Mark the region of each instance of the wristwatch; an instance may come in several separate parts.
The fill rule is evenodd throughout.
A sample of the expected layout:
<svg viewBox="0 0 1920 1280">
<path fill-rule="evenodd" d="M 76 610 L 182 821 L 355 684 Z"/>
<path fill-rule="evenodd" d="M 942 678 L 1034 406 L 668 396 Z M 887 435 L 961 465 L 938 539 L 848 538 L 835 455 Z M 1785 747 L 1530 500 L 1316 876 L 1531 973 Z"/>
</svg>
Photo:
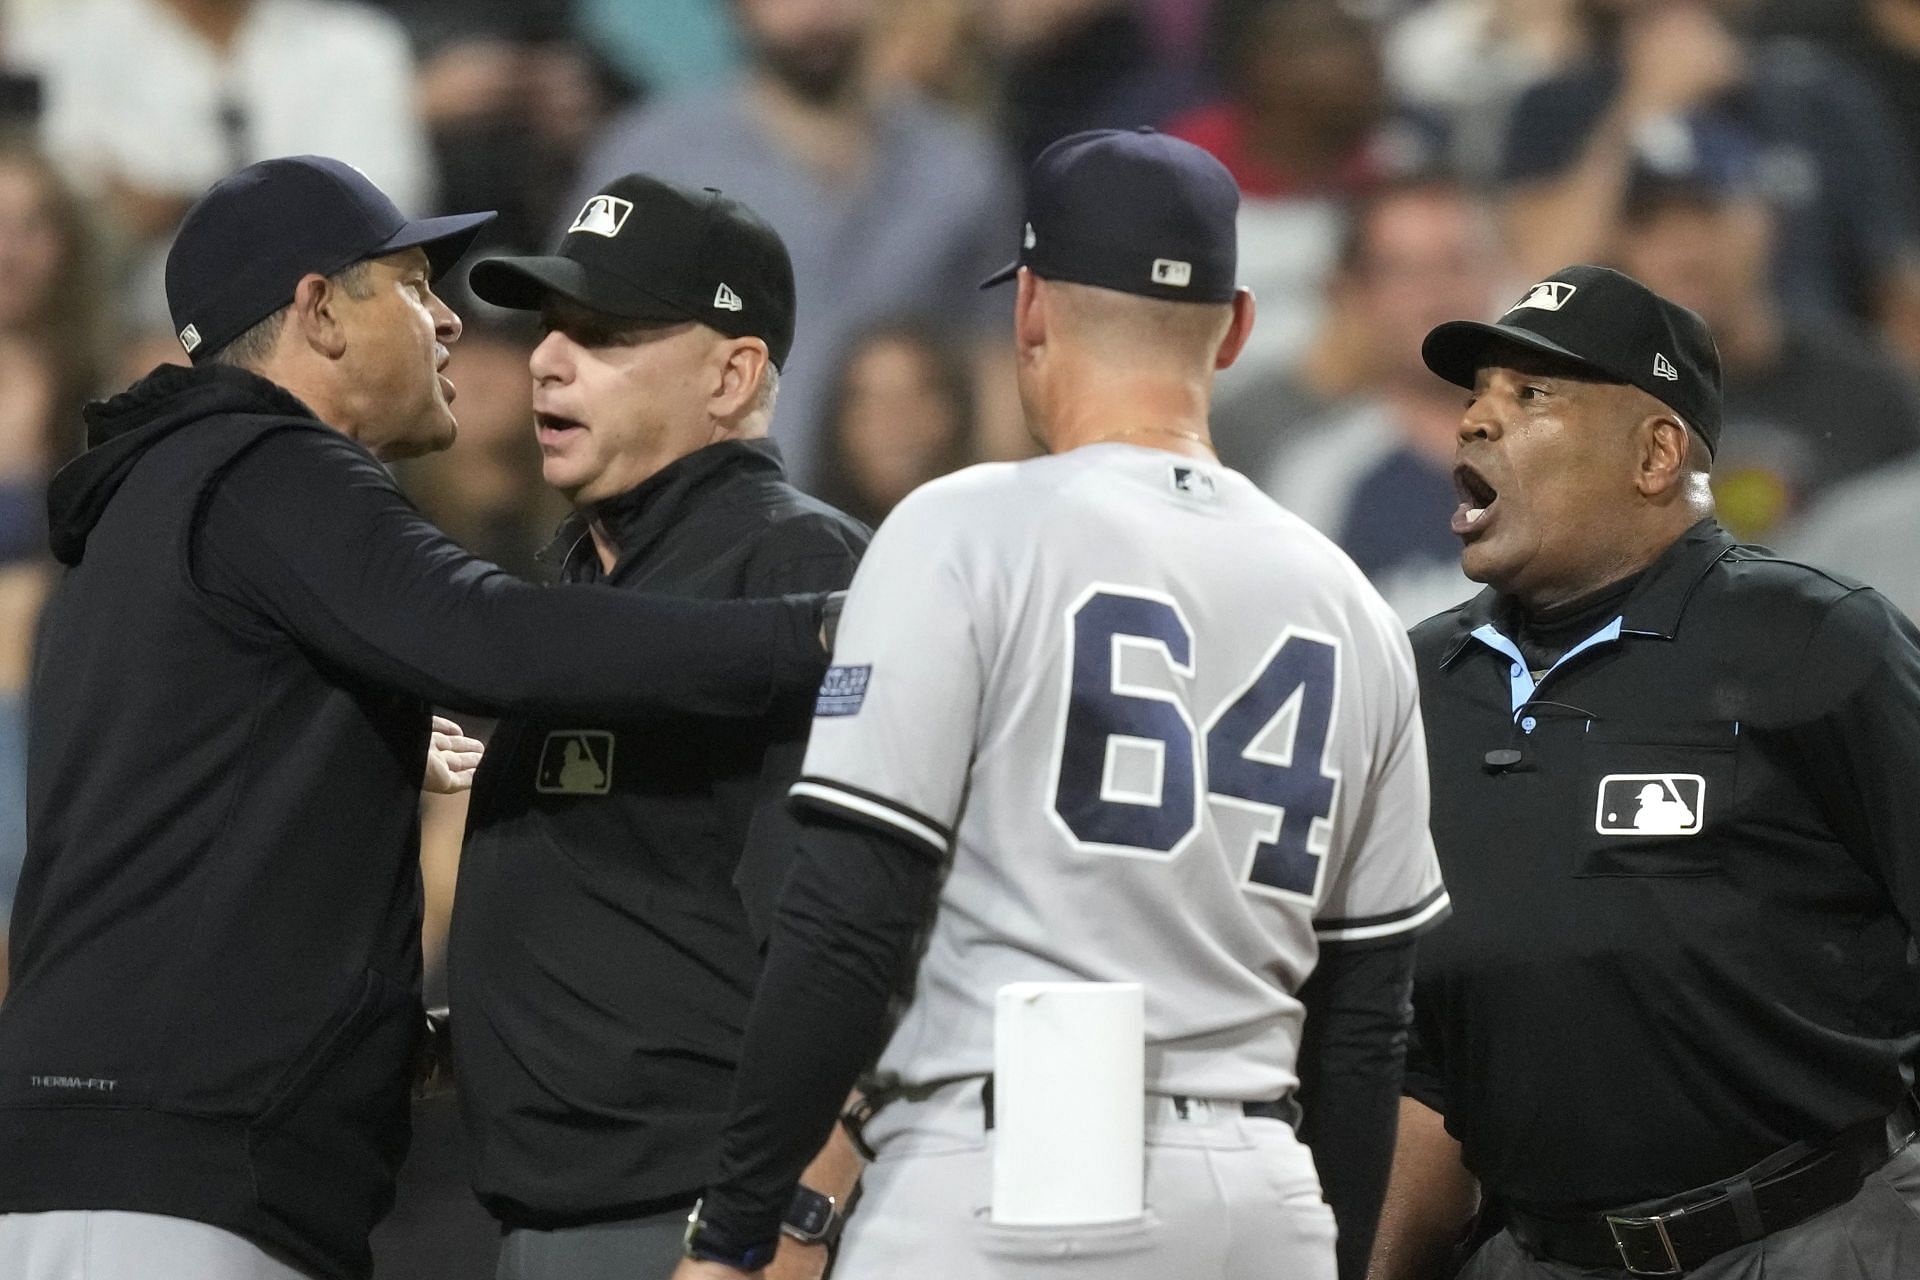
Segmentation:
<svg viewBox="0 0 1920 1280">
<path fill-rule="evenodd" d="M 836 1244 L 844 1226 L 845 1218 L 838 1210 L 835 1198 L 799 1185 L 782 1219 L 781 1232 L 802 1244 L 831 1246 Z"/>
<path fill-rule="evenodd" d="M 706 1224 L 702 1217 L 704 1198 L 696 1202 L 688 1217 L 683 1243 L 685 1256 L 698 1261 L 715 1262 L 748 1273 L 762 1270 L 773 1261 L 777 1248 L 777 1241 L 742 1249 L 713 1241 L 707 1232 Z"/>
</svg>

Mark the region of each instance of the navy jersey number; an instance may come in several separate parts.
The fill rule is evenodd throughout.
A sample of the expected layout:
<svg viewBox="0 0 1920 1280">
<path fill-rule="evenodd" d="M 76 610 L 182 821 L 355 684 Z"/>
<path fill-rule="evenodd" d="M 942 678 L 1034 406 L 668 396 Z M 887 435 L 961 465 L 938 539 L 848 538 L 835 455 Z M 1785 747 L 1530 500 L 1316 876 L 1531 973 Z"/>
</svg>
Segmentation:
<svg viewBox="0 0 1920 1280">
<path fill-rule="evenodd" d="M 1250 884 L 1288 895 L 1315 897 L 1325 848 L 1316 848 L 1315 824 L 1332 816 L 1339 779 L 1324 766 L 1336 705 L 1339 649 L 1330 639 L 1288 630 L 1248 681 L 1197 730 L 1171 679 L 1193 676 L 1192 629 L 1172 600 L 1105 589 L 1089 593 L 1069 619 L 1072 666 L 1053 805 L 1056 814 L 1079 842 L 1107 851 L 1149 856 L 1172 854 L 1199 825 L 1198 779 L 1205 777 L 1208 798 L 1253 811 L 1261 822 L 1246 874 Z M 1285 720 L 1292 730 L 1278 747 L 1267 745 Z M 1157 653 L 1164 676 L 1146 681 Z"/>
</svg>

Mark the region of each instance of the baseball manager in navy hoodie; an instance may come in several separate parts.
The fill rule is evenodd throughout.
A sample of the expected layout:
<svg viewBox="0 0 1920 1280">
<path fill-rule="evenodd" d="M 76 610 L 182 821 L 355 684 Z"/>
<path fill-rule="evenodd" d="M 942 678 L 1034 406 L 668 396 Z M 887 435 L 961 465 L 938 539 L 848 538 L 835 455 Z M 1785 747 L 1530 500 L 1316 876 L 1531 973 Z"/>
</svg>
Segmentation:
<svg viewBox="0 0 1920 1280">
<path fill-rule="evenodd" d="M 31 685 L 27 856 L 11 928 L 13 987 L 0 1013 L 0 1274 L 12 1280 L 358 1280 L 371 1270 L 367 1233 L 386 1211 L 408 1136 L 409 1066 L 422 1030 L 417 808 L 434 704 L 488 713 L 644 718 L 662 711 L 752 718 L 822 674 L 819 598 L 700 603 L 583 586 L 549 593 L 463 554 L 408 504 L 381 463 L 452 443 L 454 386 L 441 372 L 462 325 L 432 289 L 491 214 L 409 221 L 358 171 L 330 159 L 299 157 L 259 162 L 215 186 L 186 217 L 167 264 L 168 301 L 192 368 L 165 367 L 87 414 L 89 450 L 55 477 L 49 496 L 53 552 L 66 567 L 45 614 Z"/>
</svg>

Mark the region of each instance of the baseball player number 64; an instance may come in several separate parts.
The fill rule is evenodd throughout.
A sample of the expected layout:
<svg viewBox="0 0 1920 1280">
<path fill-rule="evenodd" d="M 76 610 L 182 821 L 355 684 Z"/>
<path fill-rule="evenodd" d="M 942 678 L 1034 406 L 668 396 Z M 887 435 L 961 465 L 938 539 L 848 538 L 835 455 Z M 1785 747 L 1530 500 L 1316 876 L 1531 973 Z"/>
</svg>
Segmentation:
<svg viewBox="0 0 1920 1280">
<path fill-rule="evenodd" d="M 1082 847 L 1135 856 L 1173 856 L 1200 824 L 1199 780 L 1205 778 L 1207 798 L 1254 810 L 1263 817 L 1246 872 L 1250 887 L 1313 901 L 1328 840 L 1327 827 L 1337 799 L 1339 776 L 1323 768 L 1337 697 L 1339 650 L 1337 639 L 1288 627 L 1251 677 L 1223 702 L 1200 731 L 1172 681 L 1144 683 L 1158 661 L 1172 678 L 1193 680 L 1193 630 L 1176 600 L 1160 594 L 1101 583 L 1082 595 L 1069 619 L 1070 689 L 1057 754 L 1053 812 Z M 1116 783 L 1116 757 L 1122 753 L 1158 763 L 1151 784 L 1122 787 Z M 1291 743 L 1269 742 L 1291 710 Z"/>
</svg>

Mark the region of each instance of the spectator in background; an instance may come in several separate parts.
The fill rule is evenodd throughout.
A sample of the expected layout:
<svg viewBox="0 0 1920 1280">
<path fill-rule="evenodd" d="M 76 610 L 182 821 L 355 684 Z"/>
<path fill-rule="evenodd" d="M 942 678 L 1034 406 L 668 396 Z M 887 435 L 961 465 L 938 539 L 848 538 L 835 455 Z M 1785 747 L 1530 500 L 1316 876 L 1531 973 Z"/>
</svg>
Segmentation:
<svg viewBox="0 0 1920 1280">
<path fill-rule="evenodd" d="M 1218 31 L 1226 98 L 1170 122 L 1167 132 L 1205 147 L 1228 165 L 1244 195 L 1240 218 L 1240 278 L 1259 298 L 1260 318 L 1240 362 L 1220 376 L 1215 398 L 1218 411 L 1235 412 L 1238 400 L 1267 375 L 1295 367 L 1322 321 L 1324 292 L 1340 251 L 1347 203 L 1385 175 L 1418 164 L 1431 139 L 1391 113 L 1377 30 L 1337 0 L 1222 0 Z"/>
<path fill-rule="evenodd" d="M 1920 457 L 1878 469 L 1832 488 L 1813 505 L 1802 520 L 1782 531 L 1776 543 L 1782 554 L 1860 579 L 1883 593 L 1914 622 L 1920 624 L 1920 497 Z"/>
<path fill-rule="evenodd" d="M 1501 168 L 1510 241 L 1527 275 L 1606 254 L 1620 232 L 1634 147 L 1651 130 L 1670 129 L 1672 117 L 1693 112 L 1749 133 L 1762 154 L 1761 177 L 1779 216 L 1773 270 L 1782 296 L 1796 312 L 1842 314 L 1881 328 L 1920 361 L 1920 214 L 1907 162 L 1884 110 L 1860 78 L 1808 44 L 1795 41 L 1741 41 L 1725 15 L 1743 0 L 1581 0 L 1592 48 L 1582 60 L 1523 95 L 1512 114 Z"/>
<path fill-rule="evenodd" d="M 1273 498 L 1339 542 L 1408 625 L 1460 602 L 1478 589 L 1459 569 L 1459 544 L 1448 526 L 1457 504 L 1453 473 L 1463 394 L 1430 372 L 1420 355 L 1424 335 L 1444 319 L 1492 314 L 1507 280 L 1492 211 L 1482 200 L 1447 178 L 1425 178 L 1386 187 L 1357 207 L 1337 286 L 1358 322 L 1349 331 L 1367 347 L 1356 362 L 1371 370 L 1370 391 L 1303 427 L 1272 467 L 1252 475 Z"/>
<path fill-rule="evenodd" d="M 1920 167 L 1920 0 L 1859 0 L 1859 12 L 1853 14 L 1847 30 L 1833 36 L 1833 47 L 1878 94 L 1900 136 L 1909 169 Z"/>
<path fill-rule="evenodd" d="M 502 216 L 488 234 L 493 242 L 526 248 L 544 242 L 567 197 L 584 150 L 609 117 L 634 99 L 631 83 L 595 51 L 576 38 L 569 0 L 384 0 L 409 31 L 419 59 L 417 106 L 429 134 L 440 179 L 439 209 L 497 205 Z"/>
<path fill-rule="evenodd" d="M 55 157 L 88 188 L 106 193 L 119 220 L 138 242 L 152 242 L 169 234 L 192 200 L 213 182 L 257 159 L 297 153 L 329 154 L 351 161 L 410 212 L 428 205 L 434 184 L 426 138 L 414 112 L 414 67 L 404 31 L 391 18 L 358 4 L 329 0 L 67 0 L 21 19 L 9 45 L 10 54 L 45 78 L 44 140 Z"/>
<path fill-rule="evenodd" d="M 940 315 L 969 337 L 997 332 L 1006 304 L 976 287 L 1014 253 L 1006 227 L 1018 227 L 1016 186 L 1004 156 L 981 129 L 912 95 L 881 96 L 865 74 L 880 0 L 732 0 L 750 55 L 746 76 L 705 91 L 660 99 L 616 120 L 589 155 L 572 208 L 579 208 L 602 183 L 623 172 L 643 171 L 696 186 L 709 184 L 766 213 L 792 252 L 802 315 L 801 338 L 782 374 L 781 443 L 796 481 L 806 488 L 821 481 L 821 414 L 834 362 L 851 335 L 881 317 L 909 314 Z"/>
<path fill-rule="evenodd" d="M 867 331 L 852 344 L 830 392 L 825 419 L 824 458 L 827 480 L 820 493 L 826 501 L 876 529 L 895 505 L 918 486 L 974 462 L 974 402 L 970 372 L 961 349 L 938 332 L 916 321 L 886 323 Z"/>
<path fill-rule="evenodd" d="M 1385 43 L 1387 78 L 1398 100 L 1447 116 L 1453 126 L 1449 152 L 1460 170 L 1477 178 L 1490 177 L 1497 166 L 1505 121 L 1518 94 L 1560 69 L 1581 50 L 1581 27 L 1575 12 L 1578 0 L 1433 0 L 1408 7 L 1390 26 Z"/>
<path fill-rule="evenodd" d="M 984 120 L 997 105 L 999 87 L 990 64 L 991 53 L 981 0 L 887 0 L 874 39 L 870 71 L 881 94 L 904 90 L 946 106 L 962 114 Z"/>
<path fill-rule="evenodd" d="M 1083 130 L 1160 124 L 1192 101 L 1193 86 L 1163 60 L 1136 0 L 985 0 L 986 19 L 1003 69 L 1003 129 L 1021 163 L 1029 165 L 1043 148 L 1057 139 Z"/>
<path fill-rule="evenodd" d="M 1778 220 L 1761 194 L 1760 158 L 1743 133 L 1707 116 L 1670 122 L 1670 128 L 1646 133 L 1629 182 L 1614 260 L 1624 271 L 1702 316 L 1717 338 L 1723 367 L 1726 432 L 1714 459 L 1712 478 L 1721 523 L 1744 540 L 1765 541 L 1806 502 L 1834 484 L 1906 454 L 1920 446 L 1920 406 L 1909 378 L 1864 331 L 1838 318 L 1809 314 L 1777 296 L 1770 269 Z"/>
<path fill-rule="evenodd" d="M 102 335 L 105 301 L 97 274 L 94 236 L 77 198 L 48 161 L 24 135 L 0 136 L 0 995 L 6 990 L 5 945 L 14 887 L 25 850 L 25 690 L 35 625 L 50 579 L 46 550 L 45 485 L 52 470 L 79 449 L 79 406 L 99 388 L 105 351 Z"/>
<path fill-rule="evenodd" d="M 100 391 L 107 363 L 106 312 L 96 230 L 85 213 L 81 199 L 29 136 L 0 133 L 0 453 L 0 559 L 17 559 L 25 536 L 38 548 L 45 540 L 45 513 L 38 496 L 48 471 L 80 451 L 80 406 Z"/>
<path fill-rule="evenodd" d="M 577 28 L 583 40 L 602 52 L 632 82 L 662 96 L 700 90 L 733 77 L 740 68 L 743 54 L 727 0 L 572 0 Z"/>
</svg>

